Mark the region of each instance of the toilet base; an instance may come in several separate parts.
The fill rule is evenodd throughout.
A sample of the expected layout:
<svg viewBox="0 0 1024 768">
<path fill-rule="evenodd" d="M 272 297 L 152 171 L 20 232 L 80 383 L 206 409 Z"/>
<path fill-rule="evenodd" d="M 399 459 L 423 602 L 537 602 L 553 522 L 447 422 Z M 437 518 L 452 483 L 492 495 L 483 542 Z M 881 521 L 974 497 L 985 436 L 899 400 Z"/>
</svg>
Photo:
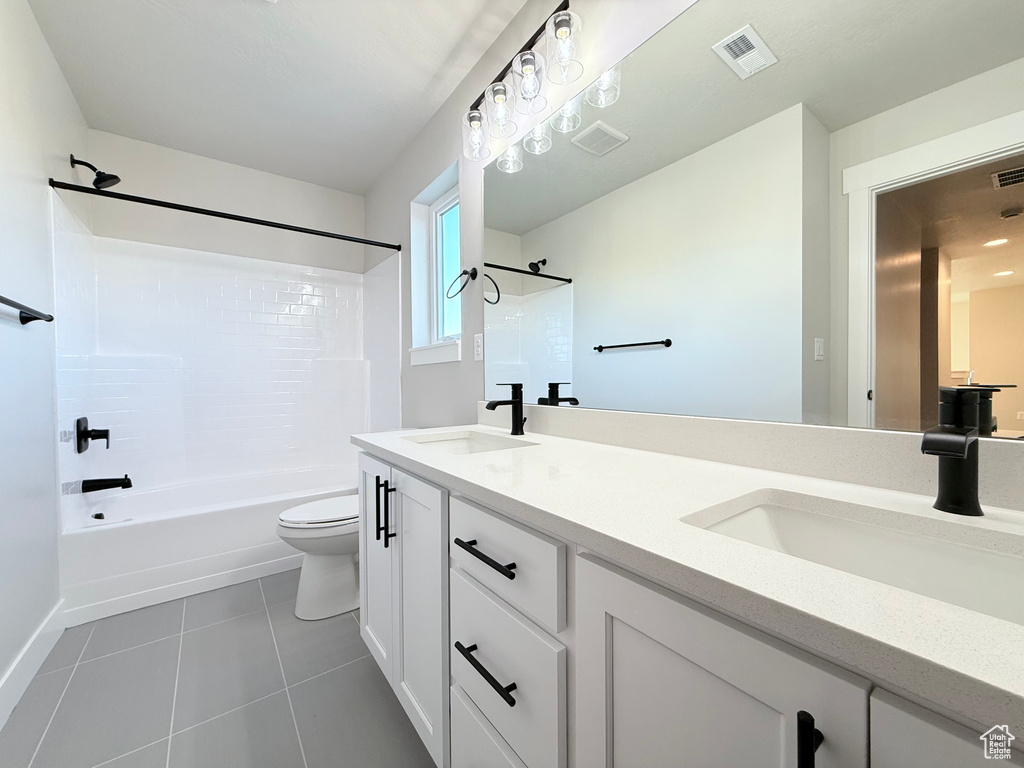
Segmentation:
<svg viewBox="0 0 1024 768">
<path fill-rule="evenodd" d="M 295 608 L 295 616 L 302 620 L 311 621 L 324 619 L 355 610 L 359 605 L 358 567 L 355 554 L 337 555 L 318 555 L 306 553 L 303 560 Z"/>
</svg>

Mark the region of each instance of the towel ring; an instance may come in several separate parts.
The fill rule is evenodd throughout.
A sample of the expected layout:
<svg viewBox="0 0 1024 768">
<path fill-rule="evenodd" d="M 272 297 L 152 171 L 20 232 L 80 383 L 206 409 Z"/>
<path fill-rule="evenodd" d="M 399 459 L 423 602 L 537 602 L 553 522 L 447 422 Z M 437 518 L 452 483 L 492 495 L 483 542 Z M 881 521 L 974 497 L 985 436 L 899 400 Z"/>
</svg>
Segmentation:
<svg viewBox="0 0 1024 768">
<path fill-rule="evenodd" d="M 497 298 L 493 301 L 489 301 L 485 295 L 484 300 L 487 304 L 495 305 L 498 304 L 501 298 L 501 294 L 500 289 L 494 279 L 488 274 L 484 273 L 484 278 L 490 280 L 497 294 Z"/>
<path fill-rule="evenodd" d="M 452 282 L 448 287 L 445 295 L 447 299 L 453 299 L 459 295 L 472 280 L 473 282 L 477 278 L 478 272 L 477 268 L 475 267 L 469 270 L 463 270 Z M 458 290 L 453 295 L 451 292 L 452 287 L 464 276 L 468 276 L 470 278 L 462 282 Z"/>
</svg>

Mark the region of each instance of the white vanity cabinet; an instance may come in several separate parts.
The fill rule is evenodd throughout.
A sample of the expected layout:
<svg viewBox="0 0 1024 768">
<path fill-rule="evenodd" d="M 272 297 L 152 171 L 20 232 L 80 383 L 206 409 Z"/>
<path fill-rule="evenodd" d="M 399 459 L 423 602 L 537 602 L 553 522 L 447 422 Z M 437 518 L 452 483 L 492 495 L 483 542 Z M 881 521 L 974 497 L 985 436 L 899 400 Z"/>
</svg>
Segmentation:
<svg viewBox="0 0 1024 768">
<path fill-rule="evenodd" d="M 444 490 L 362 453 L 359 458 L 360 527 L 360 633 L 438 766 L 447 765 L 448 663 L 448 578 L 447 559 L 448 493 Z"/>
<path fill-rule="evenodd" d="M 868 765 L 868 682 L 617 569 L 583 555 L 576 559 L 576 765 L 660 768 L 689 765 L 711 768 L 814 765 L 818 768 L 855 768 Z M 814 761 L 798 763 L 798 712 L 809 712 L 815 724 L 803 724 Z M 812 745 L 815 727 L 825 737 L 815 752 Z"/>
</svg>

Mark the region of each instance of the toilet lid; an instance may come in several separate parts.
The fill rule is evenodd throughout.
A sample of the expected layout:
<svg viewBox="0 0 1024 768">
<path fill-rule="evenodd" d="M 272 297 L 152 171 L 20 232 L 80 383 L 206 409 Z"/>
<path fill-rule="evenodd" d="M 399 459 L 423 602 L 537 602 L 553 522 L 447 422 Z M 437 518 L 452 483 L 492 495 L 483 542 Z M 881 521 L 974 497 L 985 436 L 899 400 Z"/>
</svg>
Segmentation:
<svg viewBox="0 0 1024 768">
<path fill-rule="evenodd" d="M 280 521 L 285 524 L 294 525 L 324 525 L 334 523 L 340 524 L 358 519 L 358 497 L 354 495 L 346 495 L 327 498 L 299 505 L 284 511 L 280 516 Z"/>
</svg>

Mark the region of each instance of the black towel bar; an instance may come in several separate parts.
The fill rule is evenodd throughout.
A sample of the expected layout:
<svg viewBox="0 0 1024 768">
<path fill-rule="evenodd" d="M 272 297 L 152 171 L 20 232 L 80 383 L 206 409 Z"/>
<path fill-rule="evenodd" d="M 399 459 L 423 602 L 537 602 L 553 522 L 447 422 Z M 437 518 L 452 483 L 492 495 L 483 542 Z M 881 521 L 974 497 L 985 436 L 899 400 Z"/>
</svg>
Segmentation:
<svg viewBox="0 0 1024 768">
<path fill-rule="evenodd" d="M 600 353 L 608 349 L 613 349 L 633 347 L 654 346 L 661 345 L 659 346 L 669 347 L 673 344 L 671 338 L 657 341 L 637 343 L 610 345 L 599 345 L 594 347 L 593 349 Z"/>
</svg>

